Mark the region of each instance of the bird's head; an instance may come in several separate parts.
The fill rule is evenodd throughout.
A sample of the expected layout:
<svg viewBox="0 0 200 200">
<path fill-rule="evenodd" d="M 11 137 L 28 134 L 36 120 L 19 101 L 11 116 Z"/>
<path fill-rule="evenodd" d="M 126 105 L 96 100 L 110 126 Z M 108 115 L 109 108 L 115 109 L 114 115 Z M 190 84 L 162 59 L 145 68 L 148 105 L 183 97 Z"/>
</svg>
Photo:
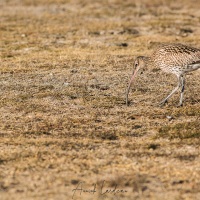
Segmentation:
<svg viewBox="0 0 200 200">
<path fill-rule="evenodd" d="M 132 81 L 133 81 L 136 76 L 139 72 L 142 73 L 143 73 L 144 69 L 145 71 L 147 61 L 148 59 L 148 57 L 140 56 L 139 56 L 135 59 L 134 63 L 133 72 L 131 76 L 131 77 L 126 93 L 126 103 L 128 106 L 128 97 Z"/>
</svg>

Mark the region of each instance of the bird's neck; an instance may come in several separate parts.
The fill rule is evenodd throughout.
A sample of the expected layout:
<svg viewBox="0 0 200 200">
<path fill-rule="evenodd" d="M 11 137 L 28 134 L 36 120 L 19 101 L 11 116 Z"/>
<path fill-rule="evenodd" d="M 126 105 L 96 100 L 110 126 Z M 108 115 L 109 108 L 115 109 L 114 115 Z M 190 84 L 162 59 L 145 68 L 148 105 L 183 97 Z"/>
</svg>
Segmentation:
<svg viewBox="0 0 200 200">
<path fill-rule="evenodd" d="M 145 66 L 146 66 L 152 63 L 151 58 L 146 56 L 141 56 L 140 58 L 142 59 L 145 64 Z"/>
<path fill-rule="evenodd" d="M 149 64 L 147 63 L 151 62 L 151 58 L 146 56 L 143 56 L 143 59 L 146 64 Z"/>
<path fill-rule="evenodd" d="M 142 58 L 144 62 L 146 67 L 150 68 L 154 66 L 154 63 L 152 59 L 150 58 L 152 57 L 143 56 L 143 58 Z"/>
</svg>

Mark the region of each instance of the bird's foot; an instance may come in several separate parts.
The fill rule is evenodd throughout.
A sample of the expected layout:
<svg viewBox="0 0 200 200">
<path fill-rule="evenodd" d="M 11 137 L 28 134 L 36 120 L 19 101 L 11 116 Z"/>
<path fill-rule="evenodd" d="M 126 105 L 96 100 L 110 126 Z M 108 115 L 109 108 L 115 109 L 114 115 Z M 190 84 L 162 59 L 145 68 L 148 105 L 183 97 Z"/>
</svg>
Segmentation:
<svg viewBox="0 0 200 200">
<path fill-rule="evenodd" d="M 166 100 L 164 100 L 160 102 L 159 105 L 161 107 L 162 107 L 169 101 Z"/>
<path fill-rule="evenodd" d="M 183 105 L 183 103 L 181 102 L 176 106 L 178 107 L 182 107 Z"/>
</svg>

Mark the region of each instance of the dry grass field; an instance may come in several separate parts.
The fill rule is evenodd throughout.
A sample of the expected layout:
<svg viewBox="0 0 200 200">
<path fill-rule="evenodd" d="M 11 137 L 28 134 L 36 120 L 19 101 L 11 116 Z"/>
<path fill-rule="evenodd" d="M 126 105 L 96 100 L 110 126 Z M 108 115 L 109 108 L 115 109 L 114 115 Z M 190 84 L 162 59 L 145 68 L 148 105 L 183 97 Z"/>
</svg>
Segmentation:
<svg viewBox="0 0 200 200">
<path fill-rule="evenodd" d="M 147 71 L 138 76 L 131 89 L 130 96 L 130 107 L 125 106 L 125 93 L 132 70 L 135 57 L 139 55 L 148 55 L 159 43 L 181 43 L 200 48 L 200 1 L 190 0 L 143 0 L 139 1 L 107 0 L 0 0 L 0 50 L 1 54 L 0 73 L 0 200 L 7 200 L 13 199 L 20 200 L 58 200 L 62 199 L 89 200 L 99 199 L 106 200 L 135 200 L 146 199 L 159 200 L 200 199 L 200 82 L 199 78 L 200 70 L 189 74 L 186 78 L 186 86 L 184 106 L 179 108 L 175 107 L 180 99 L 177 92 L 165 107 L 160 108 L 158 104 L 177 84 L 175 77 L 151 66 Z"/>
</svg>

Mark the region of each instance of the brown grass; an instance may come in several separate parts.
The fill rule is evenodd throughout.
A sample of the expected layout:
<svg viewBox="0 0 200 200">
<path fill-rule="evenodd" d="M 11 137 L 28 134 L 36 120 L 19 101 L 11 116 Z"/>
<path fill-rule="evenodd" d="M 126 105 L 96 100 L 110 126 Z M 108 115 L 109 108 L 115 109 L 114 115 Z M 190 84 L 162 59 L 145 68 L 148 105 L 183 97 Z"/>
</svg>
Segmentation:
<svg viewBox="0 0 200 200">
<path fill-rule="evenodd" d="M 158 69 L 150 68 L 143 74 L 138 77 L 132 88 L 130 95 L 131 104 L 129 108 L 125 104 L 125 92 L 130 75 L 132 71 L 133 61 L 136 56 L 149 54 L 155 46 L 162 42 L 177 42 L 200 47 L 200 25 L 199 2 L 186 0 L 182 1 L 161 1 L 155 0 L 131 1 L 97 1 L 87 0 L 83 1 L 45 0 L 40 1 L 20 0 L 2 1 L 0 3 L 0 16 L 1 54 L 0 95 L 0 195 L 1 199 L 72 199 L 73 191 L 82 180 L 83 188 L 88 190 L 93 188 L 93 184 L 97 184 L 97 192 L 93 194 L 84 192 L 75 194 L 73 199 L 167 199 L 200 199 L 200 150 L 199 146 L 200 128 L 200 103 L 199 70 L 187 76 L 184 107 L 177 108 L 179 94 L 175 95 L 164 108 L 158 107 L 158 102 L 168 94 L 176 84 L 175 77 L 164 73 Z M 109 193 L 101 195 L 101 184 L 105 182 L 103 190 L 117 188 L 123 190 L 117 194 Z"/>
</svg>

